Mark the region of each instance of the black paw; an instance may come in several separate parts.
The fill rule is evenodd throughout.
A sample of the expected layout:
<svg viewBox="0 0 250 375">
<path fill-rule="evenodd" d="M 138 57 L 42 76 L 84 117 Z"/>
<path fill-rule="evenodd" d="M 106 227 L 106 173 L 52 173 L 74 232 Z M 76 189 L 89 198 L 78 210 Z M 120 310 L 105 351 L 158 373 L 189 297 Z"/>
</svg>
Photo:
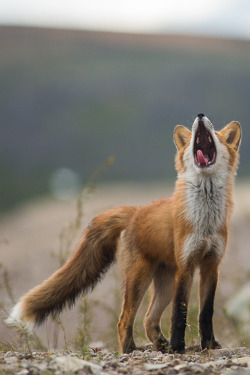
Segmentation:
<svg viewBox="0 0 250 375">
<path fill-rule="evenodd" d="M 134 343 L 133 341 L 132 343 L 131 343 L 128 345 L 124 345 L 124 347 L 122 349 L 122 353 L 126 353 L 127 354 L 131 353 L 135 350 L 137 350 L 137 348 Z"/>
<path fill-rule="evenodd" d="M 205 349 L 220 349 L 223 347 L 215 340 L 205 340 L 207 341 L 203 341 L 201 345 L 202 350 Z"/>
<path fill-rule="evenodd" d="M 169 348 L 170 346 L 168 340 L 163 336 L 154 343 L 154 350 L 161 351 L 164 355 L 164 353 L 168 353 L 169 352 Z"/>
<path fill-rule="evenodd" d="M 185 345 L 181 344 L 181 345 L 170 344 L 169 351 L 170 354 L 178 353 L 180 354 L 184 354 L 185 352 Z"/>
<path fill-rule="evenodd" d="M 123 353 L 129 354 L 133 352 L 135 349 L 136 351 L 136 347 L 130 347 L 126 348 L 126 350 L 123 350 Z"/>
</svg>

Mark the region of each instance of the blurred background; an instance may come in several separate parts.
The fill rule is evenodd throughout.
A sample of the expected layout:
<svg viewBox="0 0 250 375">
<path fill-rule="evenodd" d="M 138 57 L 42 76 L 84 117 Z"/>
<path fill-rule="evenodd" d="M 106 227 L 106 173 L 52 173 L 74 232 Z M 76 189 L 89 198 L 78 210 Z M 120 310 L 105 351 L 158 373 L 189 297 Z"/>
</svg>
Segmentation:
<svg viewBox="0 0 250 375">
<path fill-rule="evenodd" d="M 237 179 L 236 206 L 232 230 L 231 253 L 224 265 L 225 274 L 221 297 L 224 306 L 229 297 L 240 292 L 242 286 L 249 282 L 250 266 L 248 251 L 250 218 L 249 183 L 249 155 L 250 133 L 249 121 L 250 93 L 250 3 L 246 0 L 174 1 L 108 0 L 65 0 L 21 1 L 0 2 L 0 194 L 0 235 L 2 267 L 7 267 L 13 285 L 15 298 L 50 274 L 58 265 L 50 253 L 60 246 L 60 234 L 63 226 L 74 218 L 77 197 L 95 170 L 107 160 L 110 167 L 98 176 L 99 192 L 84 202 L 83 226 L 100 211 L 118 204 L 141 204 L 171 193 L 175 179 L 173 129 L 178 123 L 190 127 L 197 113 L 204 112 L 218 130 L 232 120 L 238 120 L 242 125 L 241 161 Z M 107 298 L 101 288 L 96 298 Z M 249 317 L 249 301 L 245 311 Z"/>
<path fill-rule="evenodd" d="M 233 119 L 242 122 L 244 136 L 241 151 L 241 164 L 238 177 L 246 177 L 250 171 L 248 163 L 250 76 L 250 6 L 247 1 L 190 1 L 130 1 L 124 2 L 115 0 L 103 1 L 19 1 L 1 2 L 0 9 L 0 98 L 0 161 L 1 189 L 0 212 L 10 209 L 23 201 L 39 195 L 54 193 L 58 185 L 69 184 L 76 190 L 86 181 L 95 168 L 111 155 L 115 157 L 116 163 L 101 177 L 107 181 L 142 181 L 175 179 L 175 173 L 173 160 L 175 149 L 172 140 L 173 129 L 176 124 L 191 126 L 194 116 L 202 111 L 212 120 L 217 130 Z"/>
</svg>

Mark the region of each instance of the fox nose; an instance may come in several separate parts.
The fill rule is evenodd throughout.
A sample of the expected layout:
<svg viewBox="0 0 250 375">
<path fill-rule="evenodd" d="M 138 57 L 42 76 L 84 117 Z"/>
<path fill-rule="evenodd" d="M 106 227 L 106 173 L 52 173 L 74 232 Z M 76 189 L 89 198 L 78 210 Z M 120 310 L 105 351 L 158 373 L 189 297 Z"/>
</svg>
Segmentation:
<svg viewBox="0 0 250 375">
<path fill-rule="evenodd" d="M 196 116 L 201 120 L 205 115 L 203 113 L 200 113 Z"/>
</svg>

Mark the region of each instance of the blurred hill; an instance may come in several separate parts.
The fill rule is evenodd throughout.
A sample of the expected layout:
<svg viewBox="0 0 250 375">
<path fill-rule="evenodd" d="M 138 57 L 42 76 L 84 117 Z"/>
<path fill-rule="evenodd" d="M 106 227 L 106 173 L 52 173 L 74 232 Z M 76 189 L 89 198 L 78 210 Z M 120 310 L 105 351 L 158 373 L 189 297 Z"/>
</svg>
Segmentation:
<svg viewBox="0 0 250 375">
<path fill-rule="evenodd" d="M 107 180 L 128 180 L 143 181 L 157 179 L 173 179 L 175 175 L 174 166 L 175 149 L 172 139 L 174 126 L 181 123 L 190 127 L 197 112 L 204 112 L 218 129 L 232 120 L 239 120 L 243 127 L 243 138 L 239 176 L 249 175 L 249 157 L 250 129 L 248 125 L 250 89 L 250 42 L 245 41 L 171 36 L 133 35 L 106 33 L 7 27 L 0 27 L 0 131 L 0 189 L 1 195 L 0 210 L 5 210 L 30 197 L 48 193 L 50 178 L 58 168 L 69 168 L 77 172 L 83 184 L 96 167 L 111 155 L 115 155 L 116 163 L 102 176 Z"/>
</svg>

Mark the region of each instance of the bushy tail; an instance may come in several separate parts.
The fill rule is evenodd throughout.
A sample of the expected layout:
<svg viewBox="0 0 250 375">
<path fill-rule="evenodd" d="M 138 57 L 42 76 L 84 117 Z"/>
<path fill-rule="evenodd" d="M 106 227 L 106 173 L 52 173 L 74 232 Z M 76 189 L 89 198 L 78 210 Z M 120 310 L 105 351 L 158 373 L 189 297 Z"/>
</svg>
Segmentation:
<svg viewBox="0 0 250 375">
<path fill-rule="evenodd" d="M 84 293 L 93 288 L 107 270 L 114 260 L 118 241 L 121 231 L 125 229 L 136 208 L 132 207 L 120 207 L 105 212 L 94 219 L 84 232 L 82 241 L 67 262 L 48 279 L 24 295 L 13 309 L 7 321 L 10 324 L 21 322 L 35 324 L 40 324 L 51 314 L 59 313 L 66 305 L 71 306 L 79 295 Z"/>
</svg>

